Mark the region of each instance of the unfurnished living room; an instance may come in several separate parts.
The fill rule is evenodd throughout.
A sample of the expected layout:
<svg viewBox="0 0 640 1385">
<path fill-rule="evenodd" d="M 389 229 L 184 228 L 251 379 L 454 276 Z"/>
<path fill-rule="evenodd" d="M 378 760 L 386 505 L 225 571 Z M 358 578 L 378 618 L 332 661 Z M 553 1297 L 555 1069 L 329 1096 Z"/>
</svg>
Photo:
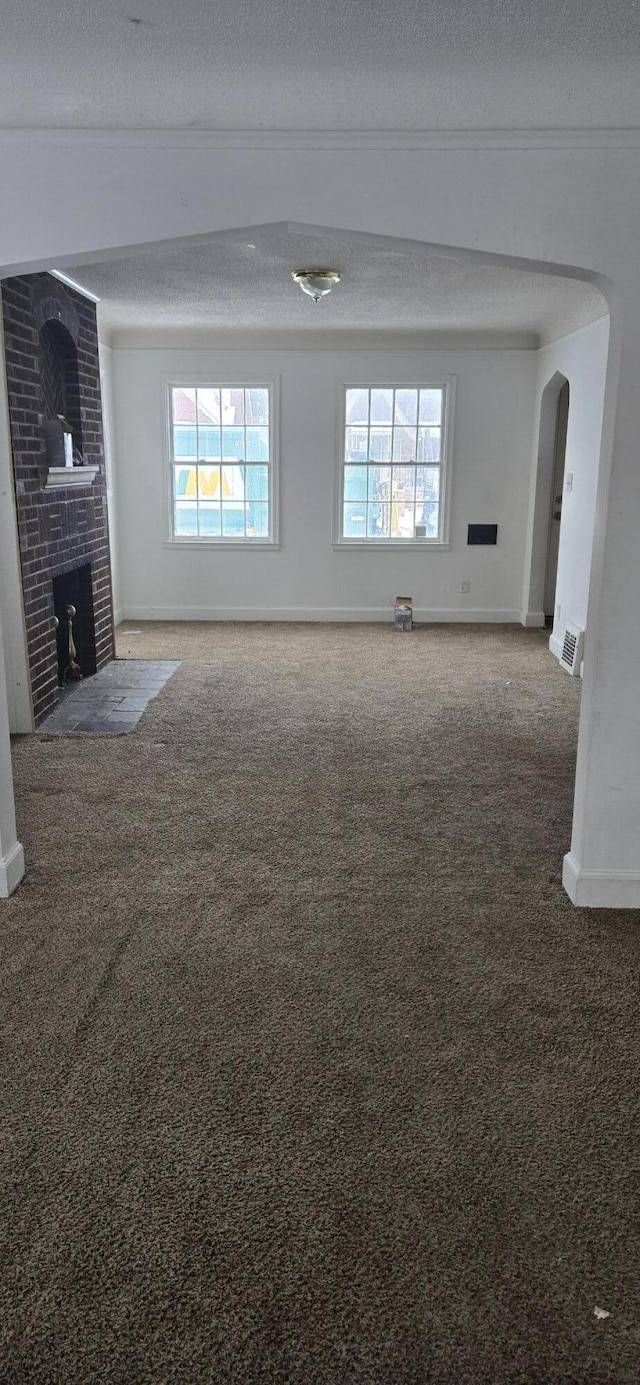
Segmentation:
<svg viewBox="0 0 640 1385">
<path fill-rule="evenodd" d="M 0 1381 L 9 1385 L 367 1385 L 634 1384 L 640 1379 L 638 1102 L 640 927 L 640 13 L 629 3 L 379 5 L 146 0 L 132 12 L 83 0 L 0 6 L 0 980 L 2 999 Z"/>
</svg>

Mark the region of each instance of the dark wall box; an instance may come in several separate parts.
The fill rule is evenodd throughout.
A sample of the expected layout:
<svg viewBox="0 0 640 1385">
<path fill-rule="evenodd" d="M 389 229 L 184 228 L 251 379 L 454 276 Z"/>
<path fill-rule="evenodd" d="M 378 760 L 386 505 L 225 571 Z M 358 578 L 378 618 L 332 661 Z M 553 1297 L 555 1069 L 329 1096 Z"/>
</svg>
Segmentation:
<svg viewBox="0 0 640 1385">
<path fill-rule="evenodd" d="M 497 545 L 497 524 L 468 524 L 467 545 Z"/>
</svg>

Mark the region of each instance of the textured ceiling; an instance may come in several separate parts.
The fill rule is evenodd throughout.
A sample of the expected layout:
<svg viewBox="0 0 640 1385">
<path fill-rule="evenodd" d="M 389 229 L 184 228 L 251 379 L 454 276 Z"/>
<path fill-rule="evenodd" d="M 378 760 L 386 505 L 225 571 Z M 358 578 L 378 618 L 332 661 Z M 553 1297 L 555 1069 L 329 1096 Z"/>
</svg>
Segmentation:
<svg viewBox="0 0 640 1385">
<path fill-rule="evenodd" d="M 640 125 L 640 6 L 632 0 L 534 0 L 369 0 L 264 0 L 124 0 L 116 4 L 85 0 L 0 0 L 0 126 L 142 127 L 236 129 L 452 129 L 604 126 Z"/>
<path fill-rule="evenodd" d="M 65 272 L 99 296 L 102 333 L 125 329 L 168 328 L 291 330 L 346 330 L 530 332 L 545 341 L 603 315 L 607 307 L 597 290 L 578 282 L 488 266 L 471 265 L 453 256 L 417 253 L 413 247 L 381 248 L 358 238 L 303 235 L 282 226 L 217 237 L 195 247 L 180 247 L 109 262 L 68 268 Z M 341 284 L 317 306 L 291 281 L 290 271 L 311 266 L 336 267 L 343 275 Z"/>
</svg>

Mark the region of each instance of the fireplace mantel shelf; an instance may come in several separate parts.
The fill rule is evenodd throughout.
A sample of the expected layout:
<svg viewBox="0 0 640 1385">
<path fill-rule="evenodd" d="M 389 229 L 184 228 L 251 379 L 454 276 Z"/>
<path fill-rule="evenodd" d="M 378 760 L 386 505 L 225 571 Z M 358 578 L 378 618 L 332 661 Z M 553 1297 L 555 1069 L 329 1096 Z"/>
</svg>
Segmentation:
<svg viewBox="0 0 640 1385">
<path fill-rule="evenodd" d="M 48 469 L 45 488 L 58 487 L 69 487 L 84 486 L 92 484 L 99 470 L 99 465 L 86 465 L 70 467 L 52 467 Z"/>
</svg>

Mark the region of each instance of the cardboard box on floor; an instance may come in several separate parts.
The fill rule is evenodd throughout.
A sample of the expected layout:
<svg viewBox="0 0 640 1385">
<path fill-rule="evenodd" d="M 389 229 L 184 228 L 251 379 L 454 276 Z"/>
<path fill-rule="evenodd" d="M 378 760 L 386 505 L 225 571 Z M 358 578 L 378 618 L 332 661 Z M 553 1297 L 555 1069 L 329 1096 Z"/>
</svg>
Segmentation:
<svg viewBox="0 0 640 1385">
<path fill-rule="evenodd" d="M 402 632 L 411 631 L 413 622 L 413 598 L 408 596 L 398 596 L 395 600 L 395 608 L 394 617 L 395 629 Z"/>
</svg>

